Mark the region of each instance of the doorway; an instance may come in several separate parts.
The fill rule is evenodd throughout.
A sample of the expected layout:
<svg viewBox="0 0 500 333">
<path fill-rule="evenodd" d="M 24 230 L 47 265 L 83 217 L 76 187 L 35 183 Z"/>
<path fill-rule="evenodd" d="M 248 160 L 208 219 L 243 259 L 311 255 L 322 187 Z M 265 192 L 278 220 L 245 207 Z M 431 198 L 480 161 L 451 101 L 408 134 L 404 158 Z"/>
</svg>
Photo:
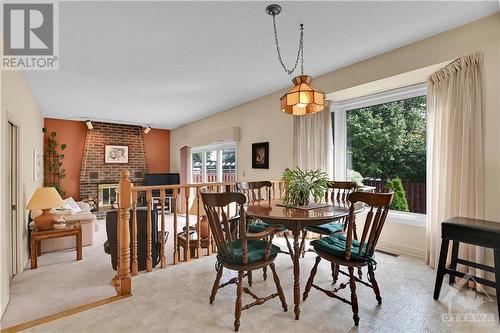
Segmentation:
<svg viewBox="0 0 500 333">
<path fill-rule="evenodd" d="M 18 152 L 19 148 L 18 131 L 18 127 L 13 123 L 9 121 L 8 125 L 9 129 L 8 134 L 8 206 L 10 210 L 8 224 L 9 246 L 10 254 L 9 277 L 11 281 L 13 277 L 17 272 L 18 254 L 18 184 Z"/>
</svg>

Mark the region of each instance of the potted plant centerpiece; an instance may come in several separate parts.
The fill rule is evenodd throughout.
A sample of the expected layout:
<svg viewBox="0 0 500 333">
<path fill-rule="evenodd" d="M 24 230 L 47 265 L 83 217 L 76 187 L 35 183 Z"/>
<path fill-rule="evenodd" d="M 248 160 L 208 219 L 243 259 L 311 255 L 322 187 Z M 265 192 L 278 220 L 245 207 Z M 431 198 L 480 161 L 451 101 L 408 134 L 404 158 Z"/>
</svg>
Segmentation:
<svg viewBox="0 0 500 333">
<path fill-rule="evenodd" d="M 321 201 L 325 194 L 329 180 L 328 175 L 320 169 L 316 170 L 303 170 L 299 168 L 293 169 L 295 170 L 287 169 L 282 176 L 285 183 L 285 195 L 283 201 L 283 205 L 290 207 L 300 207 L 309 205 L 311 197 L 317 202 Z"/>
</svg>

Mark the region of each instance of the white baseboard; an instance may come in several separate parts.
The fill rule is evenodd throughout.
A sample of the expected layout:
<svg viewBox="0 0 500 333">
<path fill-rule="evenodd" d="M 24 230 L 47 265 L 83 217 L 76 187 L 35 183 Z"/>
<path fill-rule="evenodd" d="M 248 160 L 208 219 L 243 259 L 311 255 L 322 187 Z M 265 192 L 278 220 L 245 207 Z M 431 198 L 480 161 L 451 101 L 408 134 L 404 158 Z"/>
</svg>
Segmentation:
<svg viewBox="0 0 500 333">
<path fill-rule="evenodd" d="M 379 249 L 384 251 L 402 255 L 407 255 L 423 259 L 425 258 L 425 249 L 418 248 L 396 243 L 380 240 L 379 239 L 378 246 Z"/>
</svg>

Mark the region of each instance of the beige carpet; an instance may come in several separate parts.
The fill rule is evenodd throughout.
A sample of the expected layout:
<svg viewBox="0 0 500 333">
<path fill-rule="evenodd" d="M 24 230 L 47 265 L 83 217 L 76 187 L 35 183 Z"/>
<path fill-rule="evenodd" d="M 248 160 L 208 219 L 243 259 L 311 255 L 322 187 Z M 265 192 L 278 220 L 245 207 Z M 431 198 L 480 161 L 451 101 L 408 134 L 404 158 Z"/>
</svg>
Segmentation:
<svg viewBox="0 0 500 333">
<path fill-rule="evenodd" d="M 98 221 L 99 229 L 94 235 L 94 244 L 83 248 L 83 260 L 76 261 L 76 251 L 68 250 L 44 254 L 38 258 L 38 268 L 34 270 L 29 269 L 29 262 L 24 272 L 15 276 L 10 287 L 10 301 L 0 323 L 0 328 L 5 328 L 45 316 L 57 313 L 70 308 L 102 299 L 107 297 L 116 295 L 115 291 L 111 284 L 111 280 L 116 272 L 112 269 L 110 256 L 104 253 L 103 244 L 106 240 L 105 220 Z M 166 228 L 170 233 L 166 248 L 168 262 L 172 264 L 173 244 L 172 246 L 173 216 L 166 216 Z M 179 217 L 178 222 L 179 231 L 184 225 L 184 217 Z"/>
</svg>

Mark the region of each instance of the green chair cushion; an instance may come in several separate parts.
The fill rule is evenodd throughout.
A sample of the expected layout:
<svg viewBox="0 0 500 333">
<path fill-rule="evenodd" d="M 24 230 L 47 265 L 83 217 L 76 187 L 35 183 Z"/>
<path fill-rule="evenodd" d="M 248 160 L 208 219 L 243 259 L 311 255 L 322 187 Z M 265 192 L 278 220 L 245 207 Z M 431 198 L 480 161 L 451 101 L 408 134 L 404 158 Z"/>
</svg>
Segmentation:
<svg viewBox="0 0 500 333">
<path fill-rule="evenodd" d="M 343 231 L 344 224 L 342 223 L 327 223 L 322 225 L 314 226 L 310 226 L 306 227 L 306 230 L 316 233 L 324 235 L 331 235 L 331 234 Z"/>
<path fill-rule="evenodd" d="M 248 232 L 253 233 L 257 233 L 262 231 L 269 227 L 271 227 L 271 225 L 266 223 L 259 220 L 253 223 L 248 224 Z M 283 226 L 280 230 L 280 231 L 284 231 L 288 230 Z"/>
<path fill-rule="evenodd" d="M 338 233 L 316 240 L 312 241 L 311 244 L 315 250 L 328 253 L 329 254 L 339 258 L 345 258 L 346 242 L 346 233 Z M 366 244 L 362 247 L 361 254 L 359 252 L 360 248 L 359 242 L 353 239 L 351 246 L 351 259 L 356 260 L 363 261 L 372 259 L 364 256 Z"/>
<path fill-rule="evenodd" d="M 268 241 L 264 240 L 247 240 L 247 251 L 248 263 L 252 263 L 260 261 L 265 259 L 265 251 Z M 229 257 L 224 256 L 222 260 L 235 264 L 243 264 L 242 255 L 242 243 L 240 239 L 237 239 L 226 245 L 232 255 L 228 256 Z M 280 249 L 279 247 L 273 244 L 270 250 L 270 257 L 276 256 L 279 253 Z"/>
</svg>

